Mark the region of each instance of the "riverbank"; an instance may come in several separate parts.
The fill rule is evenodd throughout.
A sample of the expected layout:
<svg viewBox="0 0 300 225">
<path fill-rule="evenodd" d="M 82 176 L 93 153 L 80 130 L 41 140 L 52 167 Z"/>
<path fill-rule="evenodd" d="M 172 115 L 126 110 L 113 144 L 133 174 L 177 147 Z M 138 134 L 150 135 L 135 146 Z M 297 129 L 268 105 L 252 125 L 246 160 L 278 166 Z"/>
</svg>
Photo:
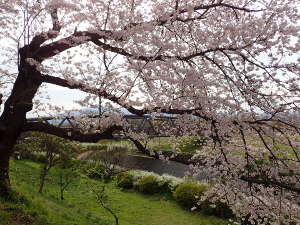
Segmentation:
<svg viewBox="0 0 300 225">
<path fill-rule="evenodd" d="M 55 169 L 51 172 L 43 194 L 37 194 L 40 164 L 25 160 L 19 161 L 11 160 L 11 180 L 13 188 L 27 199 L 26 203 L 21 203 L 1 202 L 0 215 L 1 225 L 12 224 L 16 225 L 23 224 L 29 224 L 44 225 L 48 224 L 57 225 L 66 225 L 75 224 L 80 225 L 93 224 L 112 225 L 114 220 L 97 202 L 94 194 L 91 190 L 92 186 L 103 185 L 101 181 L 90 179 L 84 176 L 80 176 L 67 190 L 65 194 L 65 200 L 59 200 L 59 192 L 57 184 L 57 175 Z M 207 217 L 195 212 L 190 212 L 183 209 L 166 196 L 159 195 L 149 196 L 140 194 L 133 191 L 122 191 L 114 186 L 114 182 L 106 184 L 106 188 L 110 206 L 116 213 L 120 219 L 120 225 L 219 225 L 228 224 L 224 221 L 213 217 Z"/>
</svg>

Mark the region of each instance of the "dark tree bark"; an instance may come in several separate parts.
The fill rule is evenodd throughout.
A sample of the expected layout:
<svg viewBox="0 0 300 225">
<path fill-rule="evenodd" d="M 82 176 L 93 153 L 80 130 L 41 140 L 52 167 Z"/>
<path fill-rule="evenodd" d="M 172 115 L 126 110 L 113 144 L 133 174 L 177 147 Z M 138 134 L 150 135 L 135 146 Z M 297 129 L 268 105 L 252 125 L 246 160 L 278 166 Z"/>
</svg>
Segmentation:
<svg viewBox="0 0 300 225">
<path fill-rule="evenodd" d="M 67 139 L 75 141 L 84 142 L 90 142 L 94 143 L 102 139 L 114 139 L 113 132 L 119 130 L 123 129 L 122 128 L 121 126 L 111 126 L 101 133 L 89 133 L 85 134 L 76 129 L 70 130 L 65 129 L 54 126 L 50 124 L 46 124 L 41 122 L 26 122 L 23 127 L 23 131 L 37 131 L 50 134 Z"/>
<path fill-rule="evenodd" d="M 48 130 L 44 127 L 37 124 L 26 124 L 26 113 L 32 110 L 33 105 L 32 101 L 38 89 L 43 82 L 41 73 L 37 70 L 35 66 L 30 64 L 26 59 L 30 58 L 41 64 L 42 60 L 40 55 L 36 54 L 41 47 L 40 46 L 45 40 L 37 36 L 30 44 L 25 46 L 19 50 L 19 72 L 9 97 L 5 102 L 3 111 L 0 117 L 0 195 L 6 197 L 10 188 L 9 175 L 9 161 L 10 157 L 13 153 L 13 147 L 22 131 L 27 130 L 34 130 L 48 133 L 57 134 L 66 138 L 76 140 L 81 140 L 85 141 L 92 138 L 94 142 L 102 138 L 100 137 L 108 138 L 112 138 L 112 132 L 117 128 L 108 129 L 108 131 L 104 132 L 102 136 L 94 135 L 89 135 L 85 136 L 81 139 L 80 133 L 74 133 L 70 138 L 67 132 L 60 130 L 55 130 L 53 127 Z M 57 27 L 58 31 L 59 27 Z"/>
<path fill-rule="evenodd" d="M 47 175 L 50 168 L 48 170 L 47 165 L 44 165 L 41 172 L 40 177 L 40 183 L 38 192 L 41 193 L 42 193 L 44 188 Z"/>
<path fill-rule="evenodd" d="M 26 46 L 19 50 L 20 57 L 19 72 L 11 93 L 4 105 L 4 109 L 0 119 L 0 195 L 6 197 L 10 188 L 9 175 L 9 161 L 10 157 L 13 153 L 13 147 L 21 132 L 28 130 L 45 132 L 73 140 L 95 142 L 103 138 L 112 139 L 112 133 L 120 127 L 116 126 L 109 129 L 101 134 L 90 134 L 84 135 L 80 132 L 75 131 L 70 135 L 67 131 L 39 123 L 26 123 L 26 113 L 32 110 L 33 105 L 32 101 L 38 89 L 42 83 L 42 74 L 36 70 L 35 66 L 30 65 L 26 60 L 28 58 L 32 58 L 38 62 L 39 58 L 34 58 L 30 53 L 35 51 L 28 46 Z"/>
<path fill-rule="evenodd" d="M 26 62 L 26 58 L 30 56 L 30 49 L 27 47 L 20 49 L 20 58 L 19 73 L 14 85 L 10 96 L 5 103 L 3 112 L 0 118 L 0 186 L 0 194 L 5 195 L 5 194 L 9 188 L 9 177 L 8 173 L 9 165 L 9 159 L 13 152 L 13 147 L 16 141 L 22 130 L 23 125 L 26 119 L 26 113 L 32 109 L 32 100 L 41 84 L 40 78 L 40 74 L 34 67 L 30 65 Z"/>
<path fill-rule="evenodd" d="M 9 153 L 8 155 L 5 151 L 4 154 L 1 154 L 0 161 L 0 196 L 4 197 L 8 196 L 9 192 L 10 183 L 9 178 Z"/>
</svg>

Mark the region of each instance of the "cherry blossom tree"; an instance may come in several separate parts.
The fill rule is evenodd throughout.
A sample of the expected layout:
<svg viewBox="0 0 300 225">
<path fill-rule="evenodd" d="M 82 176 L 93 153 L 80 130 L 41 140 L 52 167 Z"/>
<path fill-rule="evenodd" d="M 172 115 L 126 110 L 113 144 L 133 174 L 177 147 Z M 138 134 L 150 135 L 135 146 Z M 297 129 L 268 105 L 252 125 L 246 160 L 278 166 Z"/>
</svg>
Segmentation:
<svg viewBox="0 0 300 225">
<path fill-rule="evenodd" d="M 300 164 L 300 133 L 299 97 L 300 91 L 299 48 L 299 0 L 188 0 L 184 1 L 174 0 L 88 0 L 84 1 L 72 0 L 16 0 L 12 1 L 2 0 L 0 4 L 1 43 L 5 44 L 1 50 L 0 83 L 1 101 L 3 108 L 0 120 L 0 191 L 5 194 L 9 185 L 9 158 L 13 153 L 13 146 L 22 131 L 41 131 L 74 140 L 95 142 L 102 138 L 113 138 L 113 132 L 122 128 L 122 122 L 111 123 L 104 129 L 91 133 L 69 132 L 51 125 L 27 120 L 25 115 L 32 110 L 36 99 L 44 84 L 54 84 L 69 89 L 78 89 L 89 94 L 80 104 L 88 103 L 97 97 L 103 99 L 107 105 L 117 105 L 136 115 L 150 114 L 154 116 L 162 113 L 176 115 L 176 126 L 181 135 L 199 136 L 208 140 L 206 148 L 196 155 L 218 180 L 205 197 L 211 200 L 224 201 L 229 204 L 237 215 L 260 224 L 287 224 L 287 220 L 299 224 Z M 131 133 L 133 140 L 140 138 Z"/>
</svg>

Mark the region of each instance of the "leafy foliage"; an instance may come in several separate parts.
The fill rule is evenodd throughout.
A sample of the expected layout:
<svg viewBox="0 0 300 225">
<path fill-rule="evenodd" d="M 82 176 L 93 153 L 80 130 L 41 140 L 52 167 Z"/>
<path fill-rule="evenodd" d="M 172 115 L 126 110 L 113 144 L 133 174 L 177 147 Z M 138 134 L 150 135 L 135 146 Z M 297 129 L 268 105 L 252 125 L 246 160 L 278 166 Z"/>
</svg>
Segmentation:
<svg viewBox="0 0 300 225">
<path fill-rule="evenodd" d="M 175 200 L 181 205 L 190 209 L 194 207 L 197 207 L 199 202 L 200 197 L 202 196 L 207 189 L 208 188 L 207 185 L 203 184 L 189 183 L 182 183 L 184 184 L 180 184 L 175 190 L 173 194 Z"/>
<path fill-rule="evenodd" d="M 15 158 L 25 159 L 29 159 L 33 161 L 42 162 L 46 162 L 46 154 L 45 154 L 48 149 L 52 152 L 57 155 L 63 160 L 65 158 L 69 158 L 74 156 L 82 150 L 82 145 L 76 143 L 56 136 L 44 133 L 36 132 L 27 132 L 22 134 L 18 143 L 14 146 L 14 150 Z"/>
<path fill-rule="evenodd" d="M 172 193 L 176 188 L 179 184 L 184 183 L 184 180 L 180 178 L 176 177 L 166 174 L 164 174 L 161 176 L 152 172 L 150 172 L 134 170 L 135 171 L 129 171 L 125 173 L 127 174 L 131 174 L 128 176 L 132 176 L 133 187 L 134 187 L 137 189 L 139 189 L 140 180 L 146 177 L 150 177 L 148 176 L 154 177 L 157 182 L 158 186 L 159 186 L 160 192 L 165 193 Z"/>
<path fill-rule="evenodd" d="M 76 183 L 76 180 L 78 180 L 80 175 L 79 172 L 78 167 L 77 169 L 76 163 L 69 160 L 68 161 L 64 160 L 59 163 L 55 169 L 57 170 L 57 184 L 59 185 L 60 189 L 59 194 L 60 192 L 60 199 L 62 200 L 66 199 L 64 197 L 64 193 L 71 185 Z"/>
<path fill-rule="evenodd" d="M 128 189 L 134 188 L 133 187 L 133 185 L 134 179 L 132 174 L 128 172 L 124 172 L 117 175 L 117 186 L 121 188 Z"/>
<path fill-rule="evenodd" d="M 81 162 L 79 167 L 82 172 L 90 178 L 97 179 L 102 179 L 104 173 L 102 164 L 99 162 Z"/>
<path fill-rule="evenodd" d="M 150 194 L 159 193 L 161 190 L 159 186 L 158 181 L 155 176 L 153 176 L 149 175 L 151 176 L 146 176 L 141 178 L 137 183 L 137 189 L 141 192 L 145 194 Z"/>
</svg>

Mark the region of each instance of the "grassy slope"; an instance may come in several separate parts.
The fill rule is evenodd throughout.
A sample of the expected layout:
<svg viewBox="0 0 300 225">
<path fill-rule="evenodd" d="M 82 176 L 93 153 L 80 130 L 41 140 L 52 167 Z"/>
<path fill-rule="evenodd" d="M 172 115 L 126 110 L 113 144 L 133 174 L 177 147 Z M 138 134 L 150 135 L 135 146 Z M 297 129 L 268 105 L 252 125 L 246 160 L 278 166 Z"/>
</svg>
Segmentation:
<svg viewBox="0 0 300 225">
<path fill-rule="evenodd" d="M 65 195 L 66 200 L 62 201 L 58 199 L 58 187 L 55 182 L 55 172 L 53 172 L 49 178 L 45 191 L 42 195 L 37 193 L 39 164 L 28 161 L 12 161 L 11 168 L 11 174 L 12 184 L 15 190 L 26 196 L 30 203 L 26 205 L 0 202 L 0 225 L 11 224 L 41 224 L 45 225 L 47 220 L 50 224 L 63 225 L 79 225 L 100 224 L 104 225 L 113 224 L 113 218 L 102 208 L 97 203 L 90 187 L 94 185 L 100 184 L 100 182 L 83 177 L 75 183 L 69 189 Z M 108 194 L 111 201 L 110 205 L 119 217 L 121 225 L 215 225 L 228 224 L 225 222 L 216 218 L 202 216 L 194 212 L 190 212 L 182 209 L 173 201 L 161 196 L 146 196 L 132 191 L 128 192 L 122 191 L 115 187 L 113 183 L 109 183 L 106 188 Z M 14 222 L 7 222 L 10 220 Z"/>
</svg>

